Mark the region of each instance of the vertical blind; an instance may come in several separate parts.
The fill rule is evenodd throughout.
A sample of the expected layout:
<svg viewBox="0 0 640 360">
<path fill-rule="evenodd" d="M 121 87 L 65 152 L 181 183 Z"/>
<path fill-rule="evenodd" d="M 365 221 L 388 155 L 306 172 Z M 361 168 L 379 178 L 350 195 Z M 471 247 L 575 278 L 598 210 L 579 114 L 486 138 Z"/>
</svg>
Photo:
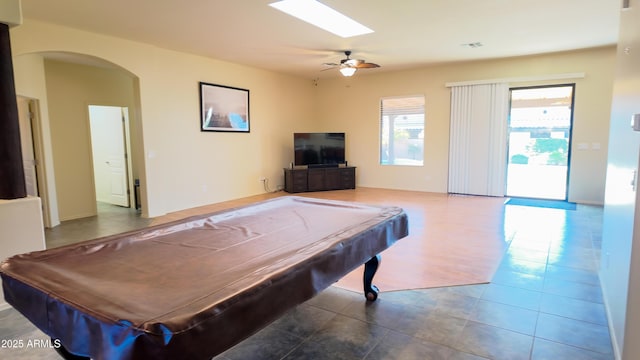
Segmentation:
<svg viewBox="0 0 640 360">
<path fill-rule="evenodd" d="M 509 109 L 509 89 L 507 84 L 503 83 L 490 84 L 457 86 L 451 87 L 451 111 L 450 134 L 449 170 L 448 193 L 496 196 L 504 196 L 505 188 L 506 165 L 507 120 Z"/>
</svg>

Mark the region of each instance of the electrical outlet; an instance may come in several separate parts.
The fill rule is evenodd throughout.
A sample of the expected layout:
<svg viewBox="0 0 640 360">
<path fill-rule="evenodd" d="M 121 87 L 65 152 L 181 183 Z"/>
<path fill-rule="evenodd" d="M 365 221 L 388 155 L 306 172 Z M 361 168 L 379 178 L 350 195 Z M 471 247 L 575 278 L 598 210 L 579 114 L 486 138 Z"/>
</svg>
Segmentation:
<svg viewBox="0 0 640 360">
<path fill-rule="evenodd" d="M 261 177 L 257 180 L 260 182 L 262 182 L 266 181 L 266 178 L 265 177 Z"/>
</svg>

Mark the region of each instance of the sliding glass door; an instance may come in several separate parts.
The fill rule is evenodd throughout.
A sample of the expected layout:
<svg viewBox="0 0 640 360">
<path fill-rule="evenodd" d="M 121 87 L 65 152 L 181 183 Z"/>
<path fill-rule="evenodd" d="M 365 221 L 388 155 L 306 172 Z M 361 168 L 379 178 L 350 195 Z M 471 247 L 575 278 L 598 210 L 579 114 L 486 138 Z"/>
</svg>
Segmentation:
<svg viewBox="0 0 640 360">
<path fill-rule="evenodd" d="M 506 195 L 512 197 L 521 197 L 562 200 L 567 200 L 567 191 L 573 107 L 574 84 L 567 85 L 524 88 L 511 88 L 511 100 L 508 127 L 508 158 Z"/>
</svg>

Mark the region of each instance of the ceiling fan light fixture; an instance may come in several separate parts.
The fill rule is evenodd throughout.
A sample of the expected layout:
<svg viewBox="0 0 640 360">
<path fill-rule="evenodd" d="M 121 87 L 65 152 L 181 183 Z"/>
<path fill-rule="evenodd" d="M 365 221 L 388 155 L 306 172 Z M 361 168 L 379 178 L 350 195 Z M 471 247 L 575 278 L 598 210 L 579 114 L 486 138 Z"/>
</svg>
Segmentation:
<svg viewBox="0 0 640 360">
<path fill-rule="evenodd" d="M 353 76 L 357 69 L 353 67 L 344 67 L 340 69 L 340 73 L 341 72 L 343 76 L 348 77 Z"/>
<path fill-rule="evenodd" d="M 374 32 L 371 29 L 342 14 L 334 9 L 315 0 L 282 0 L 268 4 L 272 7 L 288 14 L 325 30 L 341 37 L 346 38 Z"/>
</svg>

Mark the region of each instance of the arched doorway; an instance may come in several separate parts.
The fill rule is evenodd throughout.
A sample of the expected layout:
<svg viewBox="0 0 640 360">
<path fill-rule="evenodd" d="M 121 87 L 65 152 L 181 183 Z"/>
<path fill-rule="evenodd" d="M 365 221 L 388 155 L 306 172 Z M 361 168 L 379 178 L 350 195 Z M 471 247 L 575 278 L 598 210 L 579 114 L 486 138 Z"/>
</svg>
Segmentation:
<svg viewBox="0 0 640 360">
<path fill-rule="evenodd" d="M 91 137 L 89 117 L 89 105 L 117 106 L 128 109 L 130 143 L 131 175 L 127 185 L 130 196 L 134 196 L 134 179 L 139 179 L 145 157 L 136 155 L 142 152 L 142 132 L 138 108 L 139 91 L 138 78 L 130 72 L 108 61 L 87 55 L 64 52 L 41 52 L 16 56 L 15 60 L 17 93 L 39 101 L 41 115 L 39 119 L 43 131 L 41 139 L 34 139 L 43 149 L 42 159 L 36 159 L 42 168 L 44 176 L 38 176 L 38 182 L 44 182 L 43 186 L 50 189 L 39 194 L 50 211 L 51 220 L 48 226 L 56 226 L 58 222 L 101 215 L 100 208 L 97 203 L 91 151 Z M 135 212 L 135 203 L 131 200 L 131 209 Z M 30 75 L 41 74 L 39 78 Z"/>
</svg>

